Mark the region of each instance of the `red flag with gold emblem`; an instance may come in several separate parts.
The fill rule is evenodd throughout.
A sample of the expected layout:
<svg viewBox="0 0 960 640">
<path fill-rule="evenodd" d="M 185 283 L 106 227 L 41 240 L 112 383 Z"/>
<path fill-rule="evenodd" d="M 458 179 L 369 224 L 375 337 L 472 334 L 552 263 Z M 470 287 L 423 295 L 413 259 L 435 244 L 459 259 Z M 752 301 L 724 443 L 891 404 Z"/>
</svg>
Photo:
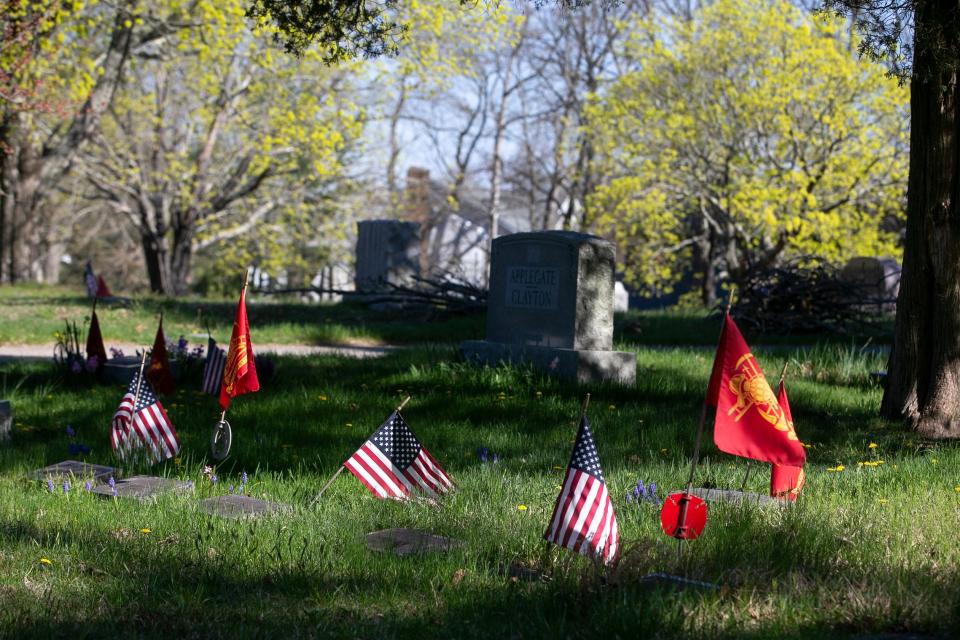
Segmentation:
<svg viewBox="0 0 960 640">
<path fill-rule="evenodd" d="M 706 404 L 717 408 L 714 431 L 714 441 L 720 450 L 734 455 L 773 463 L 800 466 L 805 462 L 805 452 L 785 414 L 739 330 L 730 315 L 726 314 L 708 388 Z"/>
<path fill-rule="evenodd" d="M 162 325 L 163 319 L 161 315 L 159 324 L 150 358 L 150 362 L 146 374 L 148 379 L 156 392 L 167 394 L 174 392 L 174 381 L 170 367 L 165 338 Z"/>
<path fill-rule="evenodd" d="M 805 476 L 802 466 L 784 465 L 773 463 L 771 469 L 770 495 L 776 498 L 785 499 L 792 502 L 796 500 L 797 496 L 805 483 Z M 778 387 L 777 400 L 792 431 L 794 429 L 792 416 L 783 380 L 781 380 Z"/>
<path fill-rule="evenodd" d="M 239 395 L 259 391 L 259 383 L 255 367 L 245 303 L 245 296 L 246 288 L 243 288 L 236 312 L 235 319 L 224 370 L 219 399 L 221 409 L 225 411 L 229 405 L 230 399 Z"/>
</svg>

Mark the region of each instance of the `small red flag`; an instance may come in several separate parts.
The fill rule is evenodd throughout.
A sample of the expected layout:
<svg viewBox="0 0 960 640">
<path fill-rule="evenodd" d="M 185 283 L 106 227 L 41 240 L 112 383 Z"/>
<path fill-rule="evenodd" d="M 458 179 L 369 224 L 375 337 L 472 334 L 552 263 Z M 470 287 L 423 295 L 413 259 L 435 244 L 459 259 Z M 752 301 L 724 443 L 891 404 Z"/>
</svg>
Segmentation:
<svg viewBox="0 0 960 640">
<path fill-rule="evenodd" d="M 86 348 L 87 359 L 96 356 L 98 368 L 103 366 L 107 359 L 106 352 L 97 316 L 95 311 L 93 311 L 87 337 Z"/>
<path fill-rule="evenodd" d="M 221 385 L 219 400 L 221 409 L 225 411 L 229 405 L 231 398 L 247 393 L 259 391 L 259 383 L 255 367 L 245 303 L 245 287 L 241 293 L 236 313 Z"/>
<path fill-rule="evenodd" d="M 805 483 L 805 476 L 802 466 L 784 465 L 773 463 L 771 469 L 770 495 L 774 497 L 794 501 Z M 779 384 L 777 396 L 778 403 L 783 411 L 792 431 L 793 427 L 793 420 L 784 384 L 782 379 Z"/>
<path fill-rule="evenodd" d="M 102 276 L 97 276 L 97 287 L 95 297 L 101 298 L 102 297 L 111 297 L 111 293 L 104 280 Z"/>
<path fill-rule="evenodd" d="M 167 394 L 172 393 L 174 389 L 174 383 L 166 348 L 166 343 L 162 325 L 163 318 L 161 316 L 153 348 L 151 354 L 150 363 L 146 374 L 148 379 L 156 392 Z"/>
<path fill-rule="evenodd" d="M 777 399 L 732 318 L 726 314 L 708 388 L 706 405 L 717 407 L 714 431 L 714 441 L 719 449 L 734 455 L 773 463 L 802 466 L 805 460 L 805 452 Z"/>
</svg>

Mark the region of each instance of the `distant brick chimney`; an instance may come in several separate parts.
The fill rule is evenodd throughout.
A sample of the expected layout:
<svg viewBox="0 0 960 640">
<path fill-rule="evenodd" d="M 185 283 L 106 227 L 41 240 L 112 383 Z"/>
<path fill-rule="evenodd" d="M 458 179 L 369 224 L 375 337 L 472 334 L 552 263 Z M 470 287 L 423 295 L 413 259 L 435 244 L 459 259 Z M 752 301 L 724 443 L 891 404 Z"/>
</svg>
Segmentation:
<svg viewBox="0 0 960 640">
<path fill-rule="evenodd" d="M 429 204 L 429 170 L 413 166 L 408 169 L 405 191 L 405 218 L 421 222 L 427 221 L 430 215 Z"/>
</svg>

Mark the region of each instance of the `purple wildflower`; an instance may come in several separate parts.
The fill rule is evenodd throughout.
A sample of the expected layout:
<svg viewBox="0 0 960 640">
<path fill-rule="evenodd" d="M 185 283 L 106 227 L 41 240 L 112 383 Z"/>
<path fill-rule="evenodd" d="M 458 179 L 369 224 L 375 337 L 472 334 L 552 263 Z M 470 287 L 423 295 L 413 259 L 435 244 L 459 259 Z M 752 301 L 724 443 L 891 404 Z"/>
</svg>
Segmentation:
<svg viewBox="0 0 960 640">
<path fill-rule="evenodd" d="M 84 485 L 84 489 L 89 492 L 90 491 L 92 490 L 92 486 L 90 481 L 86 481 Z"/>
<path fill-rule="evenodd" d="M 214 473 L 214 475 L 211 475 L 210 479 L 211 485 L 215 485 L 217 482 L 217 477 Z"/>
<path fill-rule="evenodd" d="M 177 351 L 181 353 L 186 353 L 188 348 L 188 340 L 182 335 L 178 338 L 177 347 Z"/>
<path fill-rule="evenodd" d="M 241 477 L 241 484 L 246 484 L 248 480 L 247 472 L 243 471 Z"/>
<path fill-rule="evenodd" d="M 70 486 L 68 481 L 64 481 L 62 486 L 62 490 L 64 494 L 68 493 L 70 489 Z"/>
<path fill-rule="evenodd" d="M 485 447 L 480 447 L 476 450 L 478 458 L 481 462 L 486 462 L 488 458 L 488 449 Z"/>
<path fill-rule="evenodd" d="M 234 485 L 230 484 L 228 488 L 228 493 L 231 493 L 231 495 L 234 491 Z"/>
<path fill-rule="evenodd" d="M 79 361 L 74 360 L 71 366 L 71 371 L 76 374 L 80 374 L 83 370 L 83 368 Z"/>
<path fill-rule="evenodd" d="M 111 475 L 108 479 L 108 483 L 107 483 L 110 488 L 113 489 L 115 488 L 115 480 L 113 476 Z"/>
<path fill-rule="evenodd" d="M 52 493 L 54 492 L 54 486 L 52 480 L 48 478 L 47 483 L 47 487 L 49 492 Z"/>
<path fill-rule="evenodd" d="M 499 459 L 499 454 L 495 452 L 493 453 L 492 454 L 491 461 L 494 463 L 498 463 Z"/>
<path fill-rule="evenodd" d="M 92 355 L 86 360 L 85 365 L 86 370 L 88 373 L 92 373 L 96 371 L 99 365 L 99 359 L 97 355 Z"/>
<path fill-rule="evenodd" d="M 72 438 L 76 435 L 75 431 L 72 426 L 72 425 L 68 424 L 65 429 L 65 432 L 67 436 Z"/>
</svg>

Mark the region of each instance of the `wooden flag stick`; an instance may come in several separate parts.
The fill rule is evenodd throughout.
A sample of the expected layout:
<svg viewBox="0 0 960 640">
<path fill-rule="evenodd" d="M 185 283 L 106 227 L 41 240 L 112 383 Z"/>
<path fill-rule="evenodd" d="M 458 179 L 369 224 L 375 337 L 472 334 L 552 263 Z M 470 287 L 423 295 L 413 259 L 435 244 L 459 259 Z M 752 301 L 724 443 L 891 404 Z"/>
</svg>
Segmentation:
<svg viewBox="0 0 960 640">
<path fill-rule="evenodd" d="M 787 370 L 788 369 L 789 361 L 785 361 L 779 378 L 779 382 L 781 385 L 784 381 Z"/>
<path fill-rule="evenodd" d="M 736 291 L 736 284 L 730 286 L 731 287 L 727 302 L 725 313 L 728 315 L 732 307 L 733 301 L 735 297 Z"/>
<path fill-rule="evenodd" d="M 581 412 L 581 419 L 586 415 L 590 400 L 590 393 L 587 393 L 583 402 Z"/>
<path fill-rule="evenodd" d="M 742 482 L 741 489 L 741 493 L 745 492 L 748 479 L 750 475 L 752 468 L 752 460 L 748 459 L 747 462 L 747 467 L 744 478 Z"/>
<path fill-rule="evenodd" d="M 400 405 L 396 407 L 396 412 L 398 412 L 399 413 L 410 400 L 412 396 L 407 396 L 400 404 Z"/>
<path fill-rule="evenodd" d="M 136 407 L 141 389 L 146 358 L 146 349 L 145 349 L 142 356 L 142 359 L 139 371 L 137 388 L 135 392 L 133 412 L 136 413 Z"/>
<path fill-rule="evenodd" d="M 324 493 L 344 470 L 345 468 L 342 464 L 338 469 L 333 475 L 325 484 L 313 500 L 310 505 L 311 506 L 315 505 L 321 498 Z"/>
</svg>

